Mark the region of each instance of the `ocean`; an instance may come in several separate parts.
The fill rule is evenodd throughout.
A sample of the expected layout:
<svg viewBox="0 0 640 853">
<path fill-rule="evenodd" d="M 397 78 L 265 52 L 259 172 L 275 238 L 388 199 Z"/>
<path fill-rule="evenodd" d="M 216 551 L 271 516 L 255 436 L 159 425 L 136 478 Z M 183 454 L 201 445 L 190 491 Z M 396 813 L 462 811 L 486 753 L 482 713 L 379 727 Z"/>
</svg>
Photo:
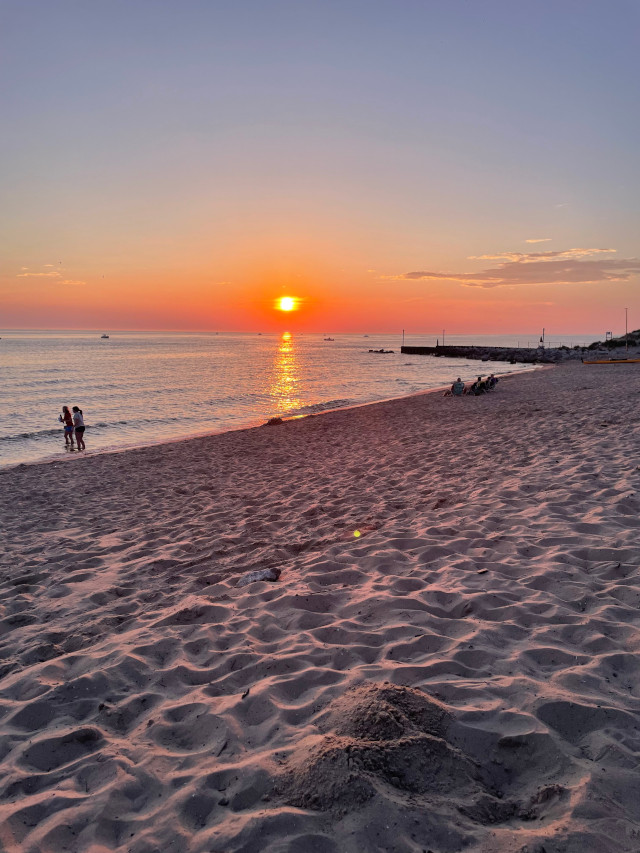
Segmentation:
<svg viewBox="0 0 640 853">
<path fill-rule="evenodd" d="M 481 372 L 510 373 L 526 369 L 520 365 L 401 355 L 399 334 L 354 335 L 142 332 L 116 332 L 104 340 L 99 332 L 2 331 L 0 339 L 0 467 L 65 457 L 63 433 L 58 418 L 62 405 L 81 407 L 87 427 L 85 437 L 87 452 L 115 450 L 262 424 L 272 417 L 293 417 L 408 395 L 449 384 L 459 375 L 468 381 Z M 536 336 L 446 336 L 445 344 L 464 343 L 513 346 L 537 345 Z M 435 337 L 407 335 L 406 344 L 434 345 Z M 595 337 L 567 336 L 557 342 L 569 345 L 588 343 Z M 369 353 L 369 349 L 395 350 L 393 354 Z"/>
</svg>

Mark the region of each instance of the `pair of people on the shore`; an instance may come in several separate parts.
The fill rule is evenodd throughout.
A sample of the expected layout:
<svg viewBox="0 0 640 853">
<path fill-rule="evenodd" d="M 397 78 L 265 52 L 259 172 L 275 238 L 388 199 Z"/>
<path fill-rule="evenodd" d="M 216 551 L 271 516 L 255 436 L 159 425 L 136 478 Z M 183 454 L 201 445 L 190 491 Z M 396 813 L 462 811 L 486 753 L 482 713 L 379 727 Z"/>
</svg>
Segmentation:
<svg viewBox="0 0 640 853">
<path fill-rule="evenodd" d="M 85 428 L 82 410 L 77 406 L 73 406 L 71 412 L 65 404 L 62 408 L 62 413 L 59 417 L 60 422 L 64 423 L 64 429 L 65 445 L 74 450 L 74 433 L 78 450 L 85 450 L 84 434 Z"/>
</svg>

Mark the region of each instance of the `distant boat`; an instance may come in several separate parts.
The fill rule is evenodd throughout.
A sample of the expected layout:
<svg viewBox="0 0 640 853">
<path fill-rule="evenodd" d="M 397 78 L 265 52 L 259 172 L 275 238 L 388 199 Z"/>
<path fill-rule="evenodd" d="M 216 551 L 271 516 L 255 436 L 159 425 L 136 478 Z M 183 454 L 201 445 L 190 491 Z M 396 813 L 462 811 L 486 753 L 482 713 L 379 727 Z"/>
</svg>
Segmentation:
<svg viewBox="0 0 640 853">
<path fill-rule="evenodd" d="M 324 341 L 334 341 L 335 339 L 331 337 L 326 337 L 325 336 Z"/>
<path fill-rule="evenodd" d="M 107 334 L 102 334 L 101 337 L 101 339 L 109 339 L 109 335 Z"/>
</svg>

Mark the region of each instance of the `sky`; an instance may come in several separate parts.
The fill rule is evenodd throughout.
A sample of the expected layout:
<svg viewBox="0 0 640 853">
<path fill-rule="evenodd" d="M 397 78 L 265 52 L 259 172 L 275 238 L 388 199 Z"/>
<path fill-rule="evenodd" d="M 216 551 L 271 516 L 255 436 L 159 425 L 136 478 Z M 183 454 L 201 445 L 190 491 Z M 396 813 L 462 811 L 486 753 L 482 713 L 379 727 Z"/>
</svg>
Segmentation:
<svg viewBox="0 0 640 853">
<path fill-rule="evenodd" d="M 492 334 L 530 332 L 620 334 L 627 314 L 630 329 L 640 328 L 640 112 L 638 108 L 640 5 L 636 0 L 122 0 L 0 0 L 0 328 L 141 329 L 356 332 L 391 331 Z M 276 310 L 281 296 L 293 298 L 295 311 Z"/>
</svg>

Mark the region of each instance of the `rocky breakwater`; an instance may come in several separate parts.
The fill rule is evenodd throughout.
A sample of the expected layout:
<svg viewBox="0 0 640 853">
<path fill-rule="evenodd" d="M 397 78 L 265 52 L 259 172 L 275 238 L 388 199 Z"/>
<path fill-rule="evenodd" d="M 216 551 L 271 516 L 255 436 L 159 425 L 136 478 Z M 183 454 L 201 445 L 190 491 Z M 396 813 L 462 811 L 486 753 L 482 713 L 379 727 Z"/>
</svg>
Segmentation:
<svg viewBox="0 0 640 853">
<path fill-rule="evenodd" d="M 581 360 L 588 351 L 582 348 L 570 349 L 566 347 L 554 348 L 519 348 L 476 346 L 441 346 L 433 347 L 403 346 L 400 351 L 405 354 L 418 355 L 430 355 L 438 357 L 461 358 L 484 361 L 504 361 L 512 363 L 551 364 L 573 359 Z M 593 350 L 588 353 L 593 356 Z"/>
</svg>

